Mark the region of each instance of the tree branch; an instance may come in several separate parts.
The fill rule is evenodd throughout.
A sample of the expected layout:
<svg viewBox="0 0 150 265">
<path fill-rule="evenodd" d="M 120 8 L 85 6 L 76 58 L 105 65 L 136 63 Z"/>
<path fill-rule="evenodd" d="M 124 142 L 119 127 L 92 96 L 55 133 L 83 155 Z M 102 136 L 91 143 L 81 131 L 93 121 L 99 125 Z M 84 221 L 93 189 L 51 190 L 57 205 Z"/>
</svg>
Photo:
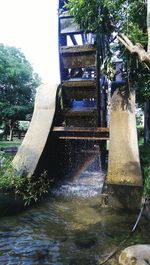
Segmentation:
<svg viewBox="0 0 150 265">
<path fill-rule="evenodd" d="M 136 43 L 135 45 L 131 42 L 127 36 L 121 33 L 119 33 L 117 37 L 117 38 L 130 52 L 131 53 L 136 53 L 138 56 L 141 62 L 145 62 L 148 67 L 150 63 L 150 55 L 148 54 L 140 43 Z"/>
</svg>

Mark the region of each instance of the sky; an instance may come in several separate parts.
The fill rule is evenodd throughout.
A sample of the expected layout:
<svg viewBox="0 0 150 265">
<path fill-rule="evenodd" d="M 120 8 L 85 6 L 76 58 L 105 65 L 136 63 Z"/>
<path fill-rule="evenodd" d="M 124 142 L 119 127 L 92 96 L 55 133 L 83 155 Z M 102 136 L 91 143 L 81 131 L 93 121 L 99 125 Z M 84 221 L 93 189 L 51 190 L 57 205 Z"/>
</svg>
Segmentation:
<svg viewBox="0 0 150 265">
<path fill-rule="evenodd" d="M 58 27 L 57 25 L 58 21 L 57 16 L 58 0 L 0 0 L 0 43 L 1 43 L 18 48 L 23 52 L 27 59 L 31 64 L 35 72 L 39 74 L 42 79 L 43 83 L 59 83 L 59 74 L 58 51 Z"/>
</svg>

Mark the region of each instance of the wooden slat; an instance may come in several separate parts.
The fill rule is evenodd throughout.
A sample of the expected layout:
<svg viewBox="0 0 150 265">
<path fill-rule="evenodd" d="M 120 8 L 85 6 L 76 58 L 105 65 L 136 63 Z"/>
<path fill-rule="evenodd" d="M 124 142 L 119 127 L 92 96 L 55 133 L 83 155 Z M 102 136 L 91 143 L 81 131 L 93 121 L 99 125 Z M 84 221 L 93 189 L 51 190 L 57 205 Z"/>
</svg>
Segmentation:
<svg viewBox="0 0 150 265">
<path fill-rule="evenodd" d="M 64 87 L 70 87 L 68 88 L 75 87 L 86 87 L 84 88 L 89 87 L 95 87 L 96 85 L 96 80 L 94 79 L 87 79 L 78 78 L 74 79 L 64 80 L 63 79 L 62 84 Z"/>
<path fill-rule="evenodd" d="M 62 53 L 62 60 L 64 68 L 69 68 L 84 67 L 95 67 L 96 65 L 96 49 L 94 45 L 89 44 L 87 45 L 83 45 L 67 46 L 63 46 L 60 50 L 61 55 Z"/>
<path fill-rule="evenodd" d="M 103 127 L 104 128 L 98 127 L 77 127 L 71 126 L 73 127 L 55 127 L 53 128 L 53 132 L 59 139 L 76 140 L 93 140 L 91 141 L 100 140 L 105 140 L 109 139 L 109 128 Z"/>
<path fill-rule="evenodd" d="M 95 45 L 91 44 L 84 44 L 86 45 L 82 45 L 68 46 L 62 46 L 60 49 L 60 53 L 64 54 L 77 53 L 83 53 L 94 52 L 92 53 L 96 52 L 96 48 Z"/>
<path fill-rule="evenodd" d="M 67 99 L 72 99 L 81 100 L 85 98 L 88 99 L 95 98 L 97 97 L 96 80 L 94 79 L 88 79 L 76 78 L 74 79 L 66 80 L 62 82 L 63 96 Z"/>
<path fill-rule="evenodd" d="M 75 87 L 65 88 L 67 87 L 63 88 L 63 95 L 66 101 L 67 100 L 73 100 L 73 99 L 77 100 L 81 100 L 85 99 L 85 98 L 90 100 L 92 98 L 96 99 L 97 95 L 97 93 L 96 88 L 92 88 L 88 87 L 87 88 L 77 87 L 73 88 Z"/>
<path fill-rule="evenodd" d="M 71 109 L 67 109 L 65 114 L 72 115 L 80 115 L 80 114 L 84 116 L 85 115 L 89 115 L 95 113 L 96 115 L 97 110 L 96 105 L 94 108 L 93 106 L 91 107 L 86 106 L 84 107 L 80 106 L 82 107 L 78 106 L 80 107 L 72 107 Z"/>
<path fill-rule="evenodd" d="M 94 53 L 89 53 L 88 57 L 86 54 L 82 54 L 82 53 L 74 55 L 75 54 L 71 53 L 69 54 L 65 54 L 62 58 L 62 60 L 64 68 L 69 68 L 73 69 L 71 68 L 81 67 L 79 68 L 84 67 L 82 68 L 89 67 L 95 67 L 96 65 L 96 57 Z"/>
<path fill-rule="evenodd" d="M 53 132 L 91 132 L 89 133 L 96 132 L 109 132 L 109 128 L 107 127 L 68 127 L 58 126 L 60 127 L 55 127 L 53 128 Z"/>
<path fill-rule="evenodd" d="M 66 140 L 83 140 L 94 141 L 107 140 L 110 138 L 108 137 L 82 137 L 78 136 L 80 137 L 70 136 L 60 136 L 59 139 Z"/>
</svg>

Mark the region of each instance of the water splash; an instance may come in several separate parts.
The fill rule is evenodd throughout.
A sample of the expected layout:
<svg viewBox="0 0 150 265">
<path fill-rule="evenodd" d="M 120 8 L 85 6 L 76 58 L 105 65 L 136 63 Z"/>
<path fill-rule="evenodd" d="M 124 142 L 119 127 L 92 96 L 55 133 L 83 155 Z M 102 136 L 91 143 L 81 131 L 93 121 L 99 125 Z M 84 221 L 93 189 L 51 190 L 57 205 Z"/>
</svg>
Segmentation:
<svg viewBox="0 0 150 265">
<path fill-rule="evenodd" d="M 52 190 L 52 194 L 55 196 L 71 197 L 84 197 L 82 198 L 92 197 L 96 196 L 102 192 L 102 189 L 104 181 L 105 174 L 102 172 L 100 164 L 99 156 L 97 155 L 96 155 L 92 162 L 77 176 L 72 180 L 65 180 L 58 185 L 60 186 L 58 186 Z"/>
</svg>

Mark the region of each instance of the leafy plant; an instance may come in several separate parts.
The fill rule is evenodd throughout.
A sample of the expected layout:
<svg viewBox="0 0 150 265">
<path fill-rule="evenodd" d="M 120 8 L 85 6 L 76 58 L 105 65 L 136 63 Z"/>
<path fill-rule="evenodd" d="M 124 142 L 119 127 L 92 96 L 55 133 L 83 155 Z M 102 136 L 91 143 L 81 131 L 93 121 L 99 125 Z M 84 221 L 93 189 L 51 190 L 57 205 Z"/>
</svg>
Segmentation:
<svg viewBox="0 0 150 265">
<path fill-rule="evenodd" d="M 81 25 L 82 28 L 88 31 L 97 32 L 103 32 L 106 34 L 116 31 L 116 32 L 121 31 L 128 34 L 132 40 L 137 40 L 143 44 L 143 43 L 147 42 L 146 22 L 145 17 L 146 19 L 146 6 L 143 2 L 143 0 L 139 0 L 138 2 L 134 0 L 129 3 L 129 1 L 119 0 L 112 1 L 108 0 L 68 0 L 65 6 L 74 17 L 76 22 Z M 137 14 L 137 9 L 138 11 L 138 17 Z"/>
<path fill-rule="evenodd" d="M 146 144 L 148 145 L 144 145 L 140 146 L 140 153 L 141 163 L 144 179 L 144 193 L 147 197 L 148 196 L 150 195 L 150 144 Z"/>
<path fill-rule="evenodd" d="M 15 193 L 21 196 L 23 199 L 25 203 L 25 205 L 29 205 L 34 202 L 37 202 L 44 194 L 48 193 L 50 187 L 51 181 L 48 177 L 47 172 L 45 171 L 38 177 L 35 176 L 35 175 L 30 178 L 21 177 L 19 181 L 17 180 L 15 184 Z"/>
<path fill-rule="evenodd" d="M 7 159 L 4 157 L 0 156 L 0 189 L 4 189 L 7 190 L 11 189 L 14 183 L 14 171 L 11 165 L 10 158 L 7 158 Z"/>
<path fill-rule="evenodd" d="M 11 163 L 10 159 L 6 159 L 1 157 L 1 161 L 3 160 L 0 170 L 0 189 L 4 191 L 8 191 L 10 190 L 14 191 L 15 194 L 20 196 L 23 200 L 25 205 L 29 205 L 34 202 L 37 202 L 44 194 L 48 193 L 52 180 L 50 180 L 48 176 L 46 171 L 44 171 L 41 175 L 37 177 L 38 176 L 33 175 L 32 178 L 27 178 L 25 174 L 20 175 L 16 173 Z"/>
<path fill-rule="evenodd" d="M 145 167 L 144 170 L 145 181 L 144 184 L 144 191 L 145 195 L 149 195 L 150 197 L 150 165 L 149 167 Z"/>
</svg>

